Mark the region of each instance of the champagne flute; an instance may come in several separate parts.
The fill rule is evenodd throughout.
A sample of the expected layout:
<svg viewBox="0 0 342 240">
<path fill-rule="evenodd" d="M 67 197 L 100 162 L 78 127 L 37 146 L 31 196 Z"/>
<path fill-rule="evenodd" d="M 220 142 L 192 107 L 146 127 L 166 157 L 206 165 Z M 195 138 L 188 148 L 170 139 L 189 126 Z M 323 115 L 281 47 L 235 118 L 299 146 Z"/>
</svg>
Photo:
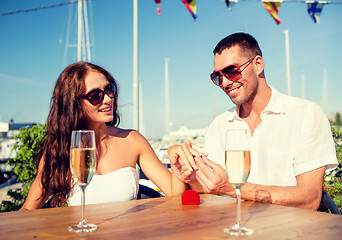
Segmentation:
<svg viewBox="0 0 342 240">
<path fill-rule="evenodd" d="M 225 228 L 223 232 L 233 235 L 251 235 L 254 231 L 250 229 L 243 227 L 240 222 L 241 218 L 241 189 L 246 181 L 249 175 L 251 162 L 250 157 L 250 137 L 248 131 L 244 129 L 228 129 L 226 132 L 225 155 L 225 168 L 230 182 L 234 187 L 236 191 L 237 201 L 237 221 L 235 225 L 229 229 Z"/>
<path fill-rule="evenodd" d="M 90 130 L 77 130 L 72 131 L 70 151 L 70 166 L 74 180 L 81 188 L 81 202 L 82 216 L 80 221 L 77 225 L 69 226 L 69 231 L 76 232 L 90 232 L 96 230 L 98 226 L 91 224 L 87 224 L 87 223 L 84 217 L 85 199 L 85 189 L 91 180 L 95 172 L 96 166 L 95 155 L 95 135 L 94 131 Z"/>
</svg>

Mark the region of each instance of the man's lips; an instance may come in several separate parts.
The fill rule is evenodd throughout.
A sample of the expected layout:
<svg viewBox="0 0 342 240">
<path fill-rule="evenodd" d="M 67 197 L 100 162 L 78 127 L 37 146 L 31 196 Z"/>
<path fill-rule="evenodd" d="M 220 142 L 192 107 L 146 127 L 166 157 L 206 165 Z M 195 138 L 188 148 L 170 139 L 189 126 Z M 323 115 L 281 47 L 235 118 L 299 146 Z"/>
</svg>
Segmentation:
<svg viewBox="0 0 342 240">
<path fill-rule="evenodd" d="M 237 91 L 237 89 L 238 89 L 242 86 L 238 86 L 236 87 L 235 87 L 228 89 L 229 94 L 230 93 L 235 93 L 233 92 Z"/>
<path fill-rule="evenodd" d="M 229 96 L 232 97 L 236 96 L 238 93 L 238 92 L 242 85 L 238 85 L 240 86 L 234 86 L 226 89 L 228 90 L 226 91 Z"/>
</svg>

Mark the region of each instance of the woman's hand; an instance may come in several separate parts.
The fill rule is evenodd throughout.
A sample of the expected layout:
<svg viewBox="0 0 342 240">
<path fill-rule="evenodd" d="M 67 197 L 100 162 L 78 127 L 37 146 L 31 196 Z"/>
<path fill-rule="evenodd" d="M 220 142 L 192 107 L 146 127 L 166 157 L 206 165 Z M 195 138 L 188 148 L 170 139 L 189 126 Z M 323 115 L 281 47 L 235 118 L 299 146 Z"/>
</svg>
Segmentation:
<svg viewBox="0 0 342 240">
<path fill-rule="evenodd" d="M 194 157 L 198 157 L 202 155 L 201 153 L 196 150 L 192 148 L 191 141 L 187 140 L 184 145 L 175 145 L 171 146 L 168 150 L 168 155 L 171 165 L 176 165 L 178 162 L 181 166 L 185 165 L 188 171 L 193 172 L 194 170 L 198 170 L 198 168 L 195 162 Z"/>
</svg>

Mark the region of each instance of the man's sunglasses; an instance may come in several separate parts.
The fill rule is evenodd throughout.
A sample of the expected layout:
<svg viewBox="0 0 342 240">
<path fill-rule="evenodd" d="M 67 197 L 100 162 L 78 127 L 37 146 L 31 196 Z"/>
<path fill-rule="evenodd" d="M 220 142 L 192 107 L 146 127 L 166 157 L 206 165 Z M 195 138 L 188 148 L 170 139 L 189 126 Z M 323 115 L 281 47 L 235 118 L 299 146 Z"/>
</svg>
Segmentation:
<svg viewBox="0 0 342 240">
<path fill-rule="evenodd" d="M 241 65 L 239 66 L 232 64 L 234 65 L 230 65 L 223 68 L 210 74 L 210 77 L 212 81 L 215 85 L 220 86 L 222 83 L 222 75 L 223 75 L 228 79 L 231 81 L 236 81 L 242 78 L 242 71 L 253 61 L 255 57 L 254 57 L 250 60 L 249 60 Z M 246 66 L 242 69 L 240 68 L 244 66 L 244 65 Z"/>
<path fill-rule="evenodd" d="M 96 105 L 100 104 L 103 100 L 106 93 L 110 98 L 114 98 L 117 89 L 115 83 L 111 83 L 107 85 L 104 90 L 98 89 L 94 89 L 87 93 L 86 95 L 82 96 L 82 98 L 86 98 L 92 105 Z"/>
</svg>

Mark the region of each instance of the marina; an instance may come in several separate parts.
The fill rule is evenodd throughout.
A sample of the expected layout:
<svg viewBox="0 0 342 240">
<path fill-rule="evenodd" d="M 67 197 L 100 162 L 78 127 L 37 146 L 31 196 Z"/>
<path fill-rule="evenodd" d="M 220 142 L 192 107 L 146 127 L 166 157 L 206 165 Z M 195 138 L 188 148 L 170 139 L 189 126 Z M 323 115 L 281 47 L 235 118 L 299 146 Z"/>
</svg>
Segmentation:
<svg viewBox="0 0 342 240">
<path fill-rule="evenodd" d="M 169 9 L 167 3 L 163 3 L 163 15 L 158 18 L 150 13 L 147 4 L 138 4 L 138 0 L 120 5 L 95 2 L 92 9 L 91 1 L 79 1 L 69 5 L 68 30 L 60 30 L 58 25 L 54 22 L 57 18 L 60 25 L 64 12 L 63 8 L 50 11 L 24 14 L 3 18 L 3 32 L 8 35 L 12 46 L 3 38 L 1 45 L 11 50 L 3 54 L 2 69 L 0 73 L 4 99 L 20 99 L 20 106 L 14 101 L 9 101 L 1 112 L 2 118 L 7 120 L 19 114 L 20 123 L 10 122 L 0 122 L 0 202 L 7 199 L 7 190 L 21 188 L 21 183 L 17 183 L 12 166 L 7 165 L 8 160 L 14 158 L 17 153 L 12 149 L 16 143 L 14 137 L 25 124 L 20 121 L 29 121 L 34 114 L 40 118 L 46 118 L 47 113 L 43 111 L 49 102 L 51 86 L 56 78 L 63 58 L 51 50 L 58 48 L 65 52 L 63 65 L 67 65 L 67 53 L 69 48 L 75 48 L 77 53 L 71 60 L 94 62 L 106 66 L 115 76 L 120 84 L 120 102 L 125 122 L 132 121 L 133 129 L 143 132 L 143 123 L 145 131 L 150 131 L 157 126 L 163 131 L 162 137 L 148 139 L 157 156 L 166 167 L 170 169 L 167 150 L 172 144 L 183 144 L 187 139 L 191 141 L 195 149 L 204 152 L 204 141 L 207 128 L 196 129 L 192 126 L 207 126 L 210 119 L 212 106 L 211 95 L 221 90 L 212 86 L 208 76 L 212 69 L 211 50 L 218 39 L 236 30 L 243 31 L 251 30 L 262 42 L 271 85 L 290 95 L 303 97 L 317 102 L 323 107 L 325 112 L 331 112 L 331 120 L 335 121 L 339 109 L 340 95 L 337 91 L 341 82 L 336 70 L 340 64 L 339 38 L 341 29 L 336 20 L 340 13 L 340 5 L 335 5 L 334 9 L 327 7 L 320 25 L 312 25 L 311 19 L 302 17 L 297 21 L 298 14 L 297 7 L 282 8 L 281 17 L 284 23 L 281 27 L 269 23 L 260 11 L 261 3 L 241 2 L 230 13 L 215 6 L 223 3 L 205 3 L 215 16 L 200 15 L 197 22 L 182 17 L 177 8 Z M 226 110 L 228 99 L 219 95 L 213 107 L 219 113 Z M 35 36 L 41 36 L 48 29 L 54 29 L 54 33 L 67 31 L 67 36 L 45 36 L 43 45 Z M 160 190 L 139 171 L 140 183 L 159 191 Z M 16 20 L 20 25 L 16 31 L 20 33 L 20 37 L 11 35 L 9 26 L 15 26 Z M 155 122 L 143 119 L 143 115 L 155 118 Z M 75 20 L 77 28 L 70 25 L 71 19 Z M 295 24 L 291 23 L 291 17 L 296 16 Z M 25 43 L 14 41 L 18 39 L 26 39 Z M 76 39 L 72 35 L 71 30 L 76 31 Z M 95 57 L 95 48 L 94 35 L 97 41 Z M 194 113 L 207 118 L 197 118 Z M 200 124 L 194 124 L 198 119 L 202 120 Z M 166 22 L 165 17 L 174 16 Z M 24 89 L 32 95 L 23 94 Z M 241 21 L 240 16 L 248 16 Z M 41 56 L 38 60 L 31 56 Z M 170 131 L 171 121 L 174 128 Z M 95 32 L 91 23 L 95 23 Z M 21 50 L 20 55 L 14 49 Z M 11 98 L 6 93 L 11 91 Z M 316 37 L 318 31 L 321 38 Z M 30 127 L 36 123 L 28 123 Z M 52 15 L 52 20 L 46 15 Z M 133 84 L 129 81 L 133 77 Z M 144 110 L 142 105 L 144 99 Z"/>
<path fill-rule="evenodd" d="M 17 142 L 14 137 L 20 132 L 20 128 L 25 127 L 31 127 L 38 124 L 34 123 L 20 123 L 8 122 L 10 123 L 0 122 L 0 136 L 1 134 L 0 143 L 0 203 L 4 200 L 8 200 L 7 192 L 11 189 L 13 190 L 21 187 L 23 183 L 17 183 L 16 176 L 13 172 L 13 166 L 6 164 L 10 159 L 15 158 L 16 154 L 14 147 Z M 181 126 L 177 131 L 170 132 L 160 139 L 150 139 L 148 140 L 154 151 L 161 162 L 171 171 L 170 164 L 167 153 L 167 149 L 171 146 L 177 144 L 183 144 L 186 140 L 190 140 L 194 148 L 200 151 L 204 152 L 204 144 L 207 128 L 201 129 L 189 129 L 185 126 Z M 147 179 L 147 178 L 137 165 L 139 176 L 139 183 L 155 190 L 160 191 L 153 182 Z"/>
</svg>

